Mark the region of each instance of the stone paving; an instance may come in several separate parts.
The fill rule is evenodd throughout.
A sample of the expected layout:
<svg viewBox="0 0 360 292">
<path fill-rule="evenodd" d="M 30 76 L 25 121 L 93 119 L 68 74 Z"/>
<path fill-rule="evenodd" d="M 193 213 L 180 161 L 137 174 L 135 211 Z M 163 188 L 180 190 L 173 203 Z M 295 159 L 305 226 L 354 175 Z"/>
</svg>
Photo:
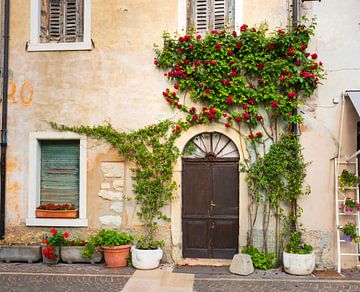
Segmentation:
<svg viewBox="0 0 360 292">
<path fill-rule="evenodd" d="M 257 270 L 251 275 L 245 277 L 232 274 L 228 271 L 228 267 L 191 267 L 187 266 L 173 267 L 167 265 L 160 268 L 166 272 L 167 286 L 157 284 L 160 288 L 150 291 L 184 291 L 183 280 L 176 281 L 176 279 L 188 279 L 179 274 L 194 275 L 193 292 L 213 292 L 227 291 L 231 292 L 242 291 L 360 291 L 360 270 L 344 270 L 341 275 L 334 274 L 330 277 L 323 275 L 318 276 L 312 275 L 300 277 L 288 275 L 277 269 L 262 271 Z M 0 291 L 22 292 L 81 291 L 121 291 L 131 279 L 137 279 L 136 274 L 131 278 L 136 270 L 132 268 L 110 269 L 101 264 L 94 265 L 86 264 L 63 264 L 48 266 L 41 263 L 37 264 L 13 263 L 0 263 Z M 144 281 L 136 281 L 143 285 L 143 289 L 126 289 L 126 292 L 148 292 L 150 288 Z M 177 282 L 175 286 L 168 286 L 171 282 Z M 131 288 L 131 284 L 126 286 Z M 149 274 L 156 272 L 155 270 Z M 169 275 L 172 271 L 173 275 Z"/>
</svg>

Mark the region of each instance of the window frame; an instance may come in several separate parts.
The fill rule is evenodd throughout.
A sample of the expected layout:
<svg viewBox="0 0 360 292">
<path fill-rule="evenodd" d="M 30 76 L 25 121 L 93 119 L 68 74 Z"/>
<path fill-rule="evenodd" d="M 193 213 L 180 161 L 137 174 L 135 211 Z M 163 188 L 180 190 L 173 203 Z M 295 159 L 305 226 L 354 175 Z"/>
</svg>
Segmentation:
<svg viewBox="0 0 360 292">
<path fill-rule="evenodd" d="M 88 227 L 88 222 L 86 208 L 87 204 L 86 191 L 87 181 L 86 183 L 87 161 L 87 137 L 79 134 L 68 132 L 31 132 L 29 136 L 29 159 L 28 182 L 28 215 L 26 221 L 26 226 L 55 226 L 78 227 Z M 80 158 L 79 181 L 79 217 L 75 219 L 47 218 L 36 218 L 36 208 L 40 203 L 40 182 L 41 160 L 41 150 L 40 141 L 43 140 L 79 140 L 80 144 Z"/>
<path fill-rule="evenodd" d="M 83 22 L 84 20 L 83 29 L 84 29 L 82 42 L 72 42 L 50 43 L 40 43 L 40 34 L 41 12 L 41 0 L 31 0 L 30 27 L 30 40 L 28 44 L 27 51 L 55 51 L 78 50 L 92 50 L 91 33 L 91 0 L 84 0 L 84 13 Z"/>
<path fill-rule="evenodd" d="M 178 32 L 179 34 L 183 34 L 186 32 L 187 28 L 187 20 L 189 11 L 188 10 L 188 2 L 192 0 L 178 0 Z M 235 31 L 240 32 L 240 27 L 243 23 L 243 14 L 244 0 L 235 0 L 235 13 L 234 17 Z"/>
</svg>

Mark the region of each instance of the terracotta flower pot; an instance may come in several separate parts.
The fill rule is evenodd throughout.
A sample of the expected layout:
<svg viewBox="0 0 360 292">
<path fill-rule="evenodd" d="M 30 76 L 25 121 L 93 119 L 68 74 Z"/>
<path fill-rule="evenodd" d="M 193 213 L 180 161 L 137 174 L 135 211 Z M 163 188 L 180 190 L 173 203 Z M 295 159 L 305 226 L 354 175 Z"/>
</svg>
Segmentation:
<svg viewBox="0 0 360 292">
<path fill-rule="evenodd" d="M 48 210 L 36 209 L 36 217 L 39 218 L 64 218 L 73 219 L 78 218 L 78 209 L 74 210 Z"/>
<path fill-rule="evenodd" d="M 127 260 L 126 258 L 129 254 L 130 249 L 130 245 L 123 245 L 121 246 L 115 246 L 113 247 L 103 246 L 104 257 L 107 268 L 108 267 L 112 268 L 125 267 L 127 266 Z"/>
</svg>

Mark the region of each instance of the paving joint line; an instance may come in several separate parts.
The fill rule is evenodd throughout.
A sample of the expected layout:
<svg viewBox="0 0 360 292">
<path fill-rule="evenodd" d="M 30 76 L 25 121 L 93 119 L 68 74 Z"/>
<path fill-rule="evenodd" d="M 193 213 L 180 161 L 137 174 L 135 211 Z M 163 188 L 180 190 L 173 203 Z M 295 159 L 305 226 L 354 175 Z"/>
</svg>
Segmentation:
<svg viewBox="0 0 360 292">
<path fill-rule="evenodd" d="M 0 272 L 0 275 L 31 275 L 36 276 L 40 275 L 51 276 L 64 276 L 77 277 L 81 276 L 90 277 L 116 277 L 125 278 L 129 278 L 133 275 L 129 275 L 109 274 L 78 274 L 70 273 L 72 274 L 64 273 L 54 273 L 40 272 L 34 273 L 36 272 Z"/>
<path fill-rule="evenodd" d="M 358 280 L 354 280 L 348 279 L 350 280 L 342 279 L 317 279 L 319 280 L 313 279 L 268 279 L 246 278 L 197 278 L 195 277 L 194 281 L 225 281 L 246 282 L 293 282 L 295 283 L 300 282 L 321 283 L 359 283 L 360 279 Z"/>
</svg>

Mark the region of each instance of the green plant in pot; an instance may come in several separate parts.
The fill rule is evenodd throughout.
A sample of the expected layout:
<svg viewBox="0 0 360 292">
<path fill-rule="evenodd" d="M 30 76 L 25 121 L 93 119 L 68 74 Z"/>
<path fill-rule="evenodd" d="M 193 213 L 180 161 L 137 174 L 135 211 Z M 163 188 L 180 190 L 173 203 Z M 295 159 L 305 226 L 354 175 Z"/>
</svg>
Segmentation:
<svg viewBox="0 0 360 292">
<path fill-rule="evenodd" d="M 89 263 L 93 264 L 101 262 L 103 257 L 102 252 L 103 251 L 94 251 L 94 255 L 89 259 L 84 257 L 83 254 L 87 242 L 80 238 L 76 237 L 71 239 L 67 239 L 65 243 L 61 246 L 61 258 L 62 262 L 65 262 L 69 264 L 76 263 Z"/>
<path fill-rule="evenodd" d="M 339 230 L 343 232 L 343 239 L 348 242 L 351 242 L 357 238 L 357 230 L 356 225 L 350 222 L 349 222 L 344 225 L 345 226 L 339 227 L 338 228 Z"/>
<path fill-rule="evenodd" d="M 153 269 L 158 267 L 163 254 L 161 247 L 165 246 L 163 240 L 155 240 L 150 236 L 145 234 L 140 236 L 137 241 L 136 246 L 133 246 L 131 250 L 132 252 L 132 264 L 135 268 L 142 269 Z"/>
<path fill-rule="evenodd" d="M 252 261 L 254 268 L 259 269 L 265 270 L 269 269 L 274 268 L 275 265 L 277 260 L 275 253 L 271 252 L 272 253 L 268 253 L 260 251 L 255 247 L 251 246 L 247 246 L 241 251 L 243 254 L 247 254 L 251 256 Z"/>
<path fill-rule="evenodd" d="M 356 187 L 360 182 L 360 178 L 353 173 L 346 170 L 343 170 L 339 178 L 339 183 L 341 188 L 344 189 L 350 187 Z"/>
<path fill-rule="evenodd" d="M 61 246 L 66 243 L 68 236 L 69 238 L 69 233 L 67 232 L 58 231 L 57 229 L 51 229 L 50 231 L 51 235 L 49 236 L 46 235 L 44 240 L 42 241 L 42 245 L 43 263 L 50 264 L 57 264 L 60 260 L 60 246 Z"/>
<path fill-rule="evenodd" d="M 102 229 L 96 236 L 91 236 L 83 251 L 83 256 L 89 259 L 93 257 L 95 250 L 103 249 L 105 262 L 107 266 L 112 268 L 123 267 L 127 266 L 127 258 L 129 254 L 130 249 L 130 245 L 134 238 L 133 236 L 125 232 L 120 233 L 114 230 L 106 230 Z"/>
</svg>

